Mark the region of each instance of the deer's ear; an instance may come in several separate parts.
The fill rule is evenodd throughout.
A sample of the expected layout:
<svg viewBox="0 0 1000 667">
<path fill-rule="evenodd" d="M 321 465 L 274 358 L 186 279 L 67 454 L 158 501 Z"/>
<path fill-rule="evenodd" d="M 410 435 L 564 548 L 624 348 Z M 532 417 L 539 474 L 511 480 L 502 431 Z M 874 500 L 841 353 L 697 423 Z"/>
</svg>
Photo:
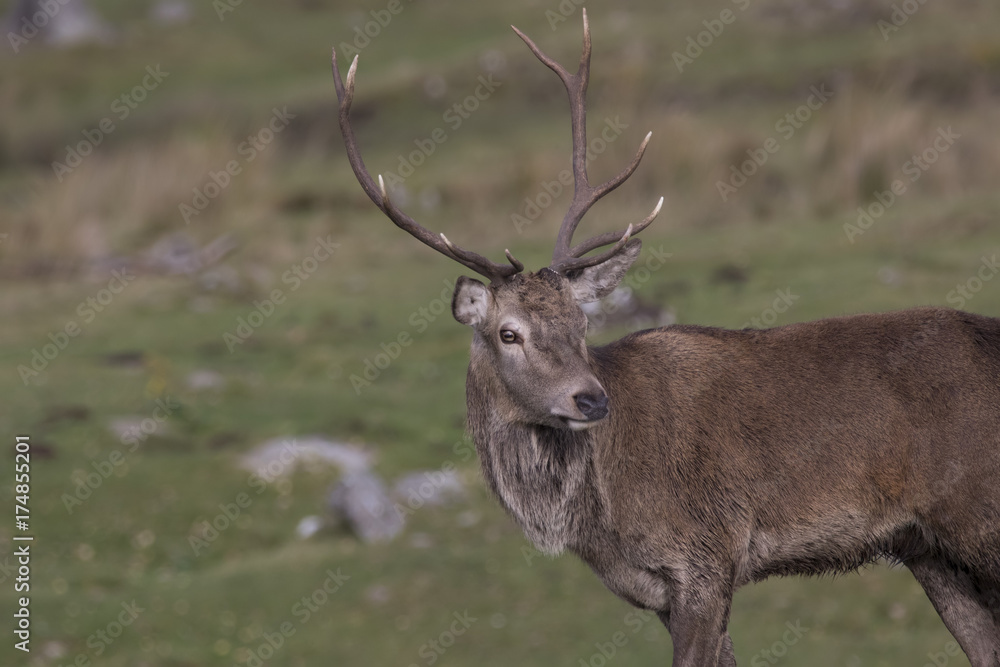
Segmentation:
<svg viewBox="0 0 1000 667">
<path fill-rule="evenodd" d="M 576 300 L 581 304 L 596 301 L 611 293 L 619 284 L 632 264 L 637 260 L 641 250 L 641 240 L 634 238 L 628 241 L 622 250 L 604 262 L 581 270 L 574 275 L 567 277 Z"/>
<path fill-rule="evenodd" d="M 487 286 L 477 280 L 463 276 L 458 279 L 452 301 L 452 310 L 454 318 L 460 323 L 475 327 L 484 321 L 487 315 L 489 308 L 492 303 L 492 296 Z"/>
</svg>

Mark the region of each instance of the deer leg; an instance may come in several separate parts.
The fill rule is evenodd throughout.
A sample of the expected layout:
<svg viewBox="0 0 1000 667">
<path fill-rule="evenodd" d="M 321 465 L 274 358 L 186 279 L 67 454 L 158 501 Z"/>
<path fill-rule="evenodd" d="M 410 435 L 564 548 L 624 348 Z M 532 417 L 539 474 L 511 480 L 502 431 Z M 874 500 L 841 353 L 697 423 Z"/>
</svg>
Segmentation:
<svg viewBox="0 0 1000 667">
<path fill-rule="evenodd" d="M 731 598 L 724 594 L 719 593 L 707 598 L 703 595 L 695 601 L 679 601 L 675 599 L 669 611 L 659 613 L 658 616 L 670 632 L 673 644 L 673 667 L 703 667 L 707 666 L 732 667 L 736 665 L 731 639 L 726 628 L 728 622 Z"/>
<path fill-rule="evenodd" d="M 718 663 L 718 667 L 737 667 L 732 640 L 727 630 L 724 637 L 722 649 Z"/>
<path fill-rule="evenodd" d="M 922 587 L 946 626 L 959 643 L 973 667 L 994 667 L 1000 664 L 1000 591 L 996 585 L 986 589 L 979 585 L 967 574 L 956 568 L 929 557 L 922 557 L 905 563 Z"/>
<path fill-rule="evenodd" d="M 727 630 L 724 636 L 721 651 L 717 663 L 718 667 L 737 667 L 732 640 Z M 670 630 L 669 616 L 669 612 L 659 612 L 658 616 L 668 630 Z"/>
</svg>

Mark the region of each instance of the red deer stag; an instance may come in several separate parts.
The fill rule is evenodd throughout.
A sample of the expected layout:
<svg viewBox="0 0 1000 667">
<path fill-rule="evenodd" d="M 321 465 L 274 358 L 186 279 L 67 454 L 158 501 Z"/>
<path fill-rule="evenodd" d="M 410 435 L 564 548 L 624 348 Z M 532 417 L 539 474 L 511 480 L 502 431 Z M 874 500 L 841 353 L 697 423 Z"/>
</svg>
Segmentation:
<svg viewBox="0 0 1000 667">
<path fill-rule="evenodd" d="M 850 316 L 760 330 L 733 331 L 699 326 L 674 326 L 637 332 L 603 347 L 586 346 L 587 319 L 579 306 L 612 292 L 639 254 L 641 241 L 633 237 L 655 219 L 663 200 L 639 224 L 573 244 L 574 231 L 591 205 L 625 181 L 637 167 L 649 138 L 647 134 L 632 162 L 609 182 L 593 187 L 587 177 L 585 107 L 592 44 L 585 12 L 583 50 L 578 71 L 572 75 L 515 28 L 534 55 L 557 74 L 569 94 L 575 193 L 557 236 L 551 265 L 529 274 L 508 250 L 506 264 L 496 263 L 425 229 L 393 204 L 381 179 L 373 180 L 362 161 L 349 118 L 357 68 L 355 57 L 344 83 L 332 57 L 341 129 L 351 167 L 368 196 L 399 228 L 490 281 L 459 277 L 453 297 L 453 317 L 473 330 L 467 381 L 468 420 L 488 486 L 535 546 L 551 555 L 567 549 L 581 557 L 613 592 L 636 607 L 655 611 L 673 636 L 675 666 L 736 665 L 727 627 L 733 593 L 738 587 L 776 575 L 847 572 L 881 558 L 908 566 L 975 667 L 998 667 L 1000 657 L 1000 319 L 938 308 Z"/>
</svg>

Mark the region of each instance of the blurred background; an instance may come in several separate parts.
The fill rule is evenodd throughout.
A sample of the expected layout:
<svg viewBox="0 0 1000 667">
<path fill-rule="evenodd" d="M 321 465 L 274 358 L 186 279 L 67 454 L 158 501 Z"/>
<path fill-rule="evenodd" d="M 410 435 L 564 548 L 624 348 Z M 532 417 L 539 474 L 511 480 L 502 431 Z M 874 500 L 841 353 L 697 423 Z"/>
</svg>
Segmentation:
<svg viewBox="0 0 1000 667">
<path fill-rule="evenodd" d="M 580 0 L 328 2 L 51 0 L 0 4 L 6 23 L 0 57 L 0 429 L 12 461 L 15 435 L 31 436 L 31 654 L 15 651 L 10 631 L 0 648 L 0 663 L 22 665 L 544 665 L 667 664 L 671 648 L 664 628 L 615 599 L 575 557 L 540 557 L 483 489 L 474 452 L 464 434 L 464 377 L 470 333 L 451 319 L 447 301 L 460 268 L 399 231 L 372 206 L 350 172 L 337 127 L 329 48 L 337 46 L 342 72 L 360 52 L 353 119 L 370 170 L 388 175 L 395 200 L 426 226 L 498 260 L 506 246 L 532 270 L 545 265 L 568 197 L 569 121 L 564 90 L 507 27 L 515 23 L 556 59 L 575 68 L 581 40 Z M 1000 155 L 1000 6 L 989 0 L 816 0 L 594 1 L 587 5 L 594 40 L 589 110 L 593 181 L 618 172 L 649 129 L 654 138 L 636 175 L 589 214 L 580 235 L 640 220 L 662 194 L 668 198 L 618 301 L 593 312 L 595 343 L 659 322 L 763 327 L 848 313 L 935 304 L 1000 314 L 1000 198 L 995 182 Z M 878 566 L 844 578 L 773 580 L 738 592 L 730 629 L 741 665 L 968 665 L 909 573 Z M 9 620 L 16 605 L 13 518 L 0 524 L 0 600 Z M 4 465 L 3 504 L 13 515 L 12 466 Z M 379 501 L 392 508 L 365 525 L 364 511 Z"/>
</svg>

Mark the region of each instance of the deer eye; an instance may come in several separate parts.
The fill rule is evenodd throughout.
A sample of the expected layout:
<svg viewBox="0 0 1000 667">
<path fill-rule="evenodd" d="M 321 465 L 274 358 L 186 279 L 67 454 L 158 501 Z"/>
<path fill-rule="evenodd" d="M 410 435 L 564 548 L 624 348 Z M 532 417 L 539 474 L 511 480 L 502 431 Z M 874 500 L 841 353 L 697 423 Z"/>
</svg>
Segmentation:
<svg viewBox="0 0 1000 667">
<path fill-rule="evenodd" d="M 512 344 L 519 341 L 519 336 L 515 332 L 510 330 L 505 329 L 500 331 L 500 337 L 502 341 L 506 344 Z"/>
</svg>

